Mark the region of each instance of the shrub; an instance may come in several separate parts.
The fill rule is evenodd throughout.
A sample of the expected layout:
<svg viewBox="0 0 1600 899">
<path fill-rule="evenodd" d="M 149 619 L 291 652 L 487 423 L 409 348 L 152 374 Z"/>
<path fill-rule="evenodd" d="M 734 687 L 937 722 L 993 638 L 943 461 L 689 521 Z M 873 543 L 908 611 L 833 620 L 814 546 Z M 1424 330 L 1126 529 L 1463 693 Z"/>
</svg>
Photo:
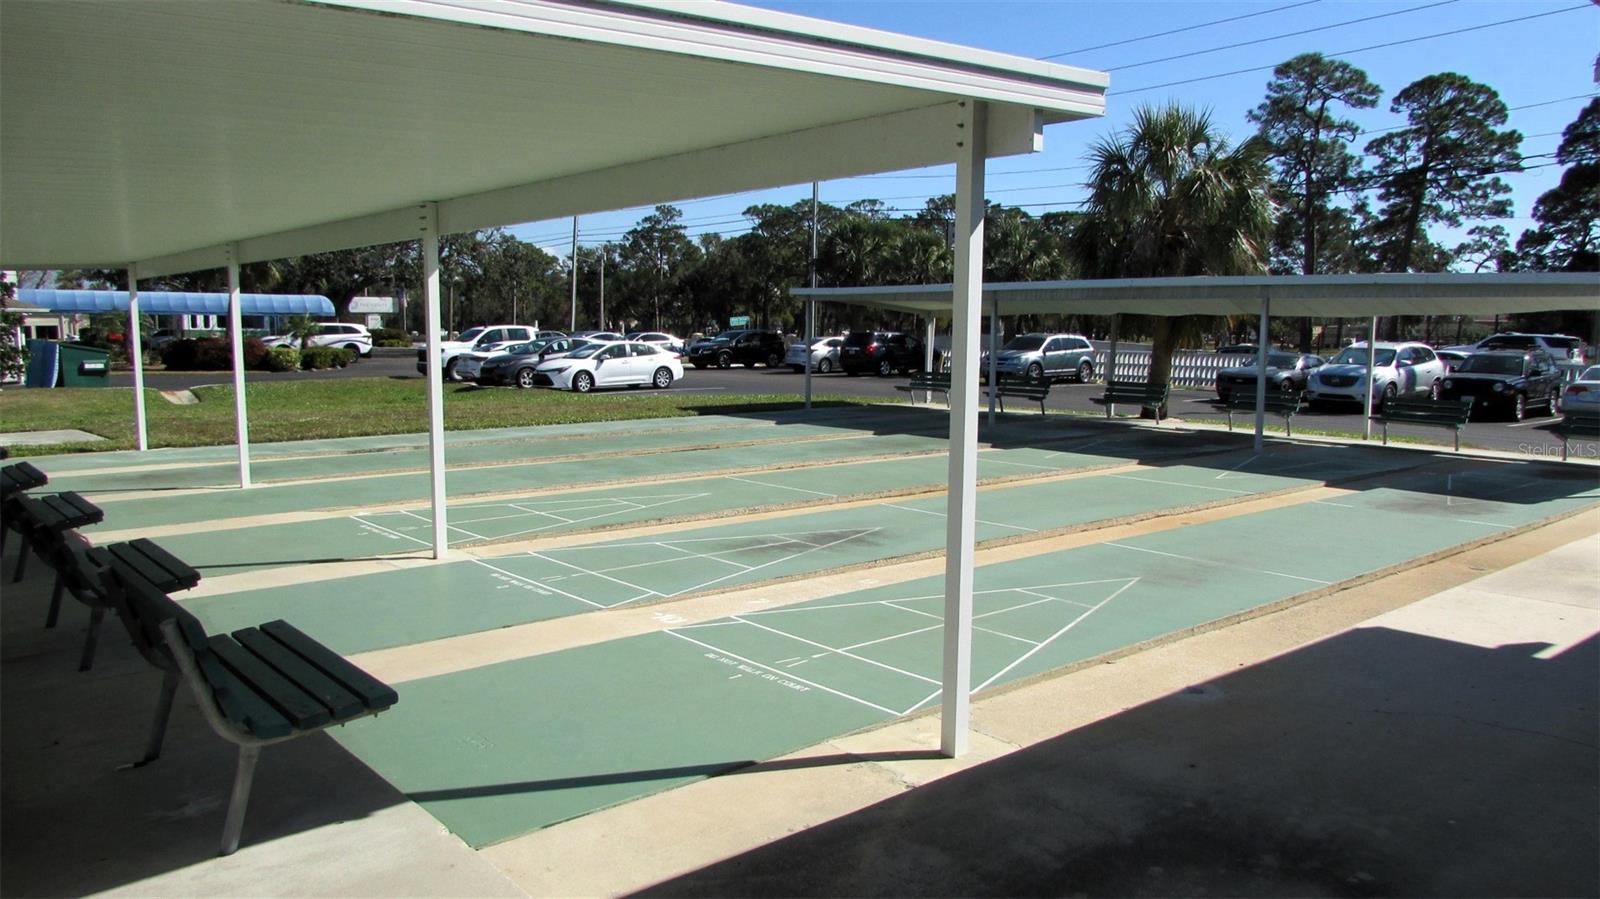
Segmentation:
<svg viewBox="0 0 1600 899">
<path fill-rule="evenodd" d="M 161 359 L 164 366 L 171 370 L 192 370 L 195 366 L 199 342 L 194 339 L 185 338 L 172 341 L 164 346 L 161 350 Z"/>
<path fill-rule="evenodd" d="M 338 367 L 342 368 L 360 361 L 360 353 L 356 350 L 345 348 L 340 348 L 340 359 L 338 362 Z"/>
<path fill-rule="evenodd" d="M 317 370 L 339 367 L 345 356 L 345 350 L 338 348 L 312 346 L 300 351 L 300 361 L 302 369 Z"/>
<path fill-rule="evenodd" d="M 245 369 L 260 370 L 265 368 L 270 350 L 259 337 L 245 337 L 242 343 Z"/>
<path fill-rule="evenodd" d="M 400 341 L 402 346 L 410 346 L 411 342 L 406 332 L 398 328 L 380 328 L 370 331 L 375 345 L 389 346 L 394 344 L 386 343 L 386 341 Z"/>
<path fill-rule="evenodd" d="M 195 354 L 192 367 L 197 370 L 208 371 L 228 370 L 232 368 L 232 355 L 230 341 L 219 338 L 207 338 L 196 342 Z"/>
<path fill-rule="evenodd" d="M 391 338 L 387 339 L 375 340 L 374 345 L 379 347 L 394 348 L 402 348 L 409 349 L 413 347 L 413 343 L 410 339 L 402 338 Z"/>
<path fill-rule="evenodd" d="M 282 346 L 270 349 L 265 358 L 261 367 L 266 371 L 279 372 L 298 370 L 301 365 L 300 351 L 293 347 Z"/>
</svg>

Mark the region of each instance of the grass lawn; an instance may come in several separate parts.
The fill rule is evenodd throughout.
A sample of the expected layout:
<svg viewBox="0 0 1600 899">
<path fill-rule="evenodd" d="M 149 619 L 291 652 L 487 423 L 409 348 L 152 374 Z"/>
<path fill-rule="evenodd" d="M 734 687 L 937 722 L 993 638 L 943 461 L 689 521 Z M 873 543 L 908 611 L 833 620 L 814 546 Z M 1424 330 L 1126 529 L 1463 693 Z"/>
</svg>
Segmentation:
<svg viewBox="0 0 1600 899">
<path fill-rule="evenodd" d="M 246 386 L 251 443 L 419 432 L 427 430 L 426 381 L 376 378 L 281 382 Z M 792 395 L 758 394 L 722 395 L 647 390 L 628 390 L 584 395 L 550 390 L 483 389 L 445 385 L 445 428 L 454 430 L 684 416 L 730 412 L 800 408 L 804 404 Z M 0 431 L 78 429 L 107 438 L 103 442 L 11 447 L 16 456 L 135 448 L 132 398 L 128 389 L 7 389 L 0 392 Z M 230 445 L 235 441 L 234 396 L 231 385 L 193 389 L 199 404 L 173 405 L 154 390 L 145 391 L 150 446 Z M 813 405 L 864 404 L 866 399 L 819 395 Z"/>
</svg>

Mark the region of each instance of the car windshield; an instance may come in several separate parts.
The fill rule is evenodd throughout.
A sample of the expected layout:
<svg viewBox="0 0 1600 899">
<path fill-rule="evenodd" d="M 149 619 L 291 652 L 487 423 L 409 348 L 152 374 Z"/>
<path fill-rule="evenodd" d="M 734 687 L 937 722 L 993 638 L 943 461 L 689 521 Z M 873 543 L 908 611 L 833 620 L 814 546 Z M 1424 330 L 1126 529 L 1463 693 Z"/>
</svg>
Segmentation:
<svg viewBox="0 0 1600 899">
<path fill-rule="evenodd" d="M 1268 368 L 1290 369 L 1294 368 L 1298 363 L 1299 357 L 1294 354 L 1270 353 L 1267 359 Z"/>
<path fill-rule="evenodd" d="M 568 354 L 563 358 L 570 359 L 579 359 L 590 358 L 606 347 L 608 344 L 598 343 L 589 344 Z"/>
<path fill-rule="evenodd" d="M 870 345 L 875 342 L 878 336 L 876 332 L 852 332 L 846 336 L 845 344 L 854 347 L 865 347 Z"/>
<path fill-rule="evenodd" d="M 1578 380 L 1591 381 L 1600 380 L 1600 365 L 1590 367 L 1583 371 Z"/>
<path fill-rule="evenodd" d="M 479 336 L 485 332 L 486 328 L 482 327 L 475 327 L 469 329 L 461 334 L 458 339 L 463 342 L 471 342 L 476 340 Z"/>
<path fill-rule="evenodd" d="M 1345 364 L 1366 365 L 1368 361 L 1368 353 L 1365 347 L 1350 347 L 1342 351 L 1332 360 L 1332 364 Z M 1376 366 L 1391 366 L 1395 358 L 1395 349 L 1378 348 L 1376 355 Z"/>
<path fill-rule="evenodd" d="M 1021 335 L 1013 339 L 1004 345 L 1003 350 L 1007 351 L 1024 352 L 1036 351 L 1044 345 L 1044 337 L 1040 335 Z"/>
<path fill-rule="evenodd" d="M 1456 366 L 1456 371 L 1462 373 L 1477 373 L 1507 375 L 1517 375 L 1522 373 L 1523 357 L 1519 355 L 1478 354 L 1470 356 Z"/>
</svg>

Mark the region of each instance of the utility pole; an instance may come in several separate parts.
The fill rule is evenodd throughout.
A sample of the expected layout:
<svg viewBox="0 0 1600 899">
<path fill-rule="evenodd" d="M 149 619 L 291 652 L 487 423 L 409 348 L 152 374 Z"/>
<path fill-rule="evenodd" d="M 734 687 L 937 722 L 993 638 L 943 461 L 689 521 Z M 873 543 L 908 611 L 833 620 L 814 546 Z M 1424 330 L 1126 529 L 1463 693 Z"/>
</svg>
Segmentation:
<svg viewBox="0 0 1600 899">
<path fill-rule="evenodd" d="M 805 312 L 804 333 L 804 362 L 805 366 L 804 397 L 805 409 L 809 411 L 812 407 L 812 385 L 811 358 L 812 346 L 815 341 L 815 297 L 807 297 Z M 809 287 L 815 289 L 817 285 L 819 182 L 813 180 L 810 229 L 810 244 L 808 264 Z"/>
<path fill-rule="evenodd" d="M 602 243 L 599 250 L 600 254 L 599 281 L 599 314 L 600 330 L 605 330 L 604 307 L 605 273 L 605 265 L 606 257 L 605 244 Z"/>
<path fill-rule="evenodd" d="M 572 261 L 571 284 L 571 314 L 569 328 L 569 333 L 576 330 L 577 291 L 578 273 L 578 237 L 579 217 L 574 215 L 572 229 Z"/>
</svg>

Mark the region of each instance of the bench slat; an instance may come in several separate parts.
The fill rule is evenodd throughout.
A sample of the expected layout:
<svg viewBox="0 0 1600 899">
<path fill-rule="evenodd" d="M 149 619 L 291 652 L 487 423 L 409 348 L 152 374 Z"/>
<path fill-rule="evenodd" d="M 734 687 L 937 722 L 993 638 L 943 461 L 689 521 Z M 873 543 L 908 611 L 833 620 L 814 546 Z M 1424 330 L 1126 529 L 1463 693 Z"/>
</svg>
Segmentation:
<svg viewBox="0 0 1600 899">
<path fill-rule="evenodd" d="M 264 661 L 248 651 L 231 637 L 220 635 L 208 638 L 207 645 L 218 659 L 257 694 L 285 716 L 296 729 L 311 729 L 329 723 L 332 714 L 317 699 L 307 693 Z"/>
<path fill-rule="evenodd" d="M 208 649 L 195 653 L 196 665 L 209 686 L 217 709 L 232 723 L 258 738 L 271 739 L 287 736 L 295 730 L 289 720 L 230 670 Z"/>
<path fill-rule="evenodd" d="M 260 625 L 260 629 L 360 697 L 370 710 L 377 711 L 387 708 L 399 700 L 395 690 L 283 620 L 277 620 Z"/>
<path fill-rule="evenodd" d="M 360 715 L 366 711 L 365 705 L 359 697 L 288 648 L 256 628 L 252 627 L 234 631 L 232 636 L 242 646 L 313 697 L 337 719 L 344 719 Z"/>
<path fill-rule="evenodd" d="M 164 592 L 193 588 L 201 579 L 199 572 L 179 560 L 157 544 L 147 538 L 138 538 L 132 541 L 112 545 L 107 549 L 113 556 L 139 572 L 143 577 Z"/>
</svg>

